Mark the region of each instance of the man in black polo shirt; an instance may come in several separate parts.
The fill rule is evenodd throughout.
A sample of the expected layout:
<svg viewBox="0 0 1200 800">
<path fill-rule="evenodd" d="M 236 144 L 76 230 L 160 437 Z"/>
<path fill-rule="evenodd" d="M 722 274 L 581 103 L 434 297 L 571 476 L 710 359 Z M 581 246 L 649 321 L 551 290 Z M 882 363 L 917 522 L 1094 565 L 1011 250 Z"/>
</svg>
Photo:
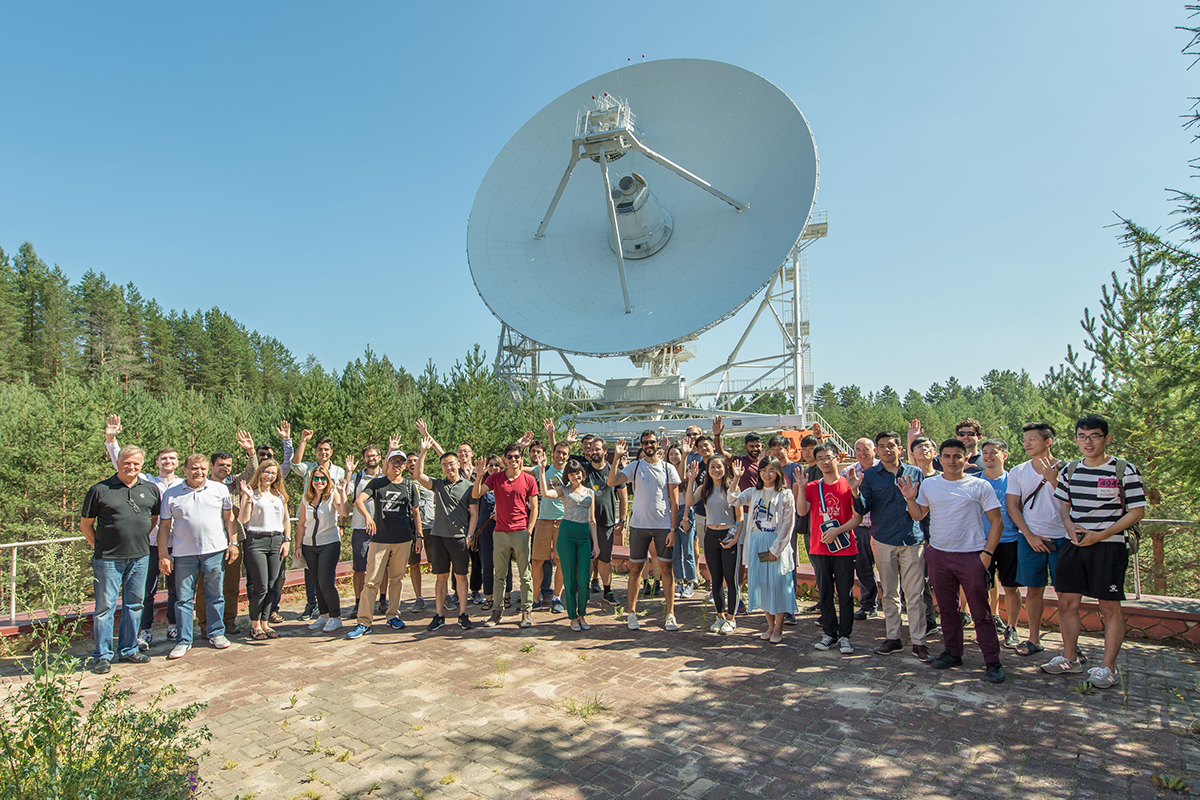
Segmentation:
<svg viewBox="0 0 1200 800">
<path fill-rule="evenodd" d="M 114 655 L 112 641 L 116 602 L 120 595 L 122 610 L 117 655 L 122 662 L 145 663 L 150 659 L 139 651 L 136 638 L 142 605 L 149 559 L 149 533 L 157 524 L 160 508 L 160 496 L 157 487 L 139 477 L 145 456 L 143 449 L 128 444 L 118 452 L 116 475 L 91 487 L 85 497 L 81 514 L 80 531 L 94 549 L 93 564 L 95 607 L 93 627 L 96 648 L 93 657 L 92 671 L 100 675 L 109 672 Z"/>
</svg>

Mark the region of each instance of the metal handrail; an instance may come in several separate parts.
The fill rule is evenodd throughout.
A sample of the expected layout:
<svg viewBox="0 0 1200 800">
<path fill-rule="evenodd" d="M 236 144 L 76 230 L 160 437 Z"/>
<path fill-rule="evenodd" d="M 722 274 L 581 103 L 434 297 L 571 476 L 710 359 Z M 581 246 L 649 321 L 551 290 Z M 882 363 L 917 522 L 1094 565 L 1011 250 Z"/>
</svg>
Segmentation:
<svg viewBox="0 0 1200 800">
<path fill-rule="evenodd" d="M 0 544 L 0 549 L 12 549 L 9 591 L 9 624 L 16 622 L 16 595 L 18 548 L 46 544 L 58 544 L 85 541 L 84 536 L 50 539 Z"/>
<path fill-rule="evenodd" d="M 1135 599 L 1141 599 L 1142 594 L 1141 589 L 1140 560 L 1140 551 L 1133 554 Z M 1197 521 L 1189 520 L 1142 519 L 1139 524 L 1143 525 L 1152 524 L 1183 525 L 1196 525 Z"/>
</svg>

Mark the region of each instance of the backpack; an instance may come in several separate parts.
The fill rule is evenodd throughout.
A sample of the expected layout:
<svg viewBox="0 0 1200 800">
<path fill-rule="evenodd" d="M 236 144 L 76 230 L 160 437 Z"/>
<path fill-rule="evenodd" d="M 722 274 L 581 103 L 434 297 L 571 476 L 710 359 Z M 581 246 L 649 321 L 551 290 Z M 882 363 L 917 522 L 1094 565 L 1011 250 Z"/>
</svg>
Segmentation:
<svg viewBox="0 0 1200 800">
<path fill-rule="evenodd" d="M 1125 460 L 1117 459 L 1115 463 L 1115 477 L 1118 484 L 1118 488 L 1121 504 L 1122 514 L 1127 512 L 1126 500 L 1123 479 L 1128 464 Z M 1141 534 L 1140 523 L 1132 526 L 1124 531 L 1127 548 L 1130 554 L 1136 555 L 1139 551 Z M 1082 462 L 1078 460 L 1074 460 L 1067 465 L 1066 472 L 1068 487 L 1077 468 Z"/>
</svg>

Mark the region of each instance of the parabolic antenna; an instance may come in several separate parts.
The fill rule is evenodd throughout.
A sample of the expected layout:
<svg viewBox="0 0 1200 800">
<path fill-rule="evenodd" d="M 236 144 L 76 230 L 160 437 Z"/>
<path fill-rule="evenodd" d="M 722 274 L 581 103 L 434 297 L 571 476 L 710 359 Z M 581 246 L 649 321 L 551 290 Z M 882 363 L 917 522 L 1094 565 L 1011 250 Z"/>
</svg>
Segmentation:
<svg viewBox="0 0 1200 800">
<path fill-rule="evenodd" d="M 731 316 L 767 284 L 798 241 L 814 205 L 819 173 L 815 143 L 804 115 L 783 91 L 755 73 L 724 63 L 690 58 L 634 64 L 594 78 L 563 94 L 536 114 L 510 139 L 489 168 L 476 195 L 468 226 L 468 257 L 475 286 L 491 311 L 511 328 L 543 345 L 568 352 L 600 356 L 633 353 L 688 339 Z"/>
</svg>

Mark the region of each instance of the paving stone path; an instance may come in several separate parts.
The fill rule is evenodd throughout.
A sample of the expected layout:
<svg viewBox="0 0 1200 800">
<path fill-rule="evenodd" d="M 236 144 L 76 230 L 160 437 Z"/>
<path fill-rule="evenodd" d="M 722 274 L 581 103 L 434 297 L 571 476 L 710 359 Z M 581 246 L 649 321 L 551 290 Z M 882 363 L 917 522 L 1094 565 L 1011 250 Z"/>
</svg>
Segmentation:
<svg viewBox="0 0 1200 800">
<path fill-rule="evenodd" d="M 1004 652 L 1009 681 L 997 687 L 983 682 L 979 650 L 968 643 L 965 667 L 937 673 L 905 652 L 881 658 L 869 652 L 883 632 L 880 618 L 855 624 L 855 656 L 812 650 L 818 632 L 809 615 L 786 631 L 783 646 L 758 641 L 762 618 L 746 617 L 738 634 L 720 637 L 705 632 L 711 620 L 699 595 L 678 605 L 681 632 L 663 632 L 661 600 L 647 603 L 642 629 L 633 633 L 611 613 L 593 615 L 591 633 L 570 632 L 563 615 L 535 614 L 535 627 L 520 631 L 511 615 L 496 629 L 424 631 L 431 612 L 403 614 L 410 627 L 397 633 L 377 622 L 374 633 L 355 642 L 310 632 L 298 621 L 279 626 L 285 637 L 267 643 L 238 638 L 226 652 L 199 646 L 177 663 L 165 660 L 167 645 L 155 645 L 149 666 L 113 665 L 123 685 L 147 696 L 170 683 L 180 690 L 170 702 L 207 701 L 201 718 L 214 735 L 201 769 L 206 798 L 642 798 L 646 800 L 742 798 L 1164 798 L 1152 776 L 1185 776 L 1200 788 L 1200 739 L 1190 728 L 1200 717 L 1200 651 L 1177 646 L 1128 641 L 1120 661 L 1125 686 L 1085 695 L 1070 689 L 1079 680 L 1038 674 L 1035 661 Z M 89 674 L 83 685 L 93 692 L 103 679 Z M 1044 637 L 1050 656 L 1060 643 L 1053 634 Z M 1102 643 L 1093 638 L 1085 648 L 1098 655 Z"/>
</svg>

